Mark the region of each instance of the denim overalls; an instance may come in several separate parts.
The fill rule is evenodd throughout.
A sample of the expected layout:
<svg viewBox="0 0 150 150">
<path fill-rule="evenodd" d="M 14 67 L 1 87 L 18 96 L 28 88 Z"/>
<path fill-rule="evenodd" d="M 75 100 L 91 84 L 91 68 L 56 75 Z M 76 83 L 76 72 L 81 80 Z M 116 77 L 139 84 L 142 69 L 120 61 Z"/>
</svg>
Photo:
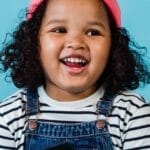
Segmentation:
<svg viewBox="0 0 150 150">
<path fill-rule="evenodd" d="M 39 109 L 40 109 L 38 96 L 37 91 L 34 91 L 28 90 L 27 95 L 27 106 L 26 111 L 28 118 L 32 115 L 36 115 L 37 119 L 32 120 L 28 119 L 28 124 L 27 128 L 25 132 L 25 150 L 113 150 L 112 142 L 108 131 L 107 124 L 106 120 L 104 116 L 108 116 L 109 113 L 111 108 L 111 103 L 112 103 L 110 99 L 106 99 L 101 101 L 98 101 L 97 106 L 97 120 L 95 121 L 84 122 L 78 123 L 60 123 L 42 122 L 38 119 L 38 115 Z M 101 117 L 99 119 L 99 116 L 103 116 Z"/>
</svg>

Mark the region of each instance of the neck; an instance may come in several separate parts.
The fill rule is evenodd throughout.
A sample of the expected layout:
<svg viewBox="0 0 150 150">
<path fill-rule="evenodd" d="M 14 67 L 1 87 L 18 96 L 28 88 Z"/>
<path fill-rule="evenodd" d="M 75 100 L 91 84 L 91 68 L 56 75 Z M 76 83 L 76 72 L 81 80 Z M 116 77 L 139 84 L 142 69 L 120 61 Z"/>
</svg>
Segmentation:
<svg viewBox="0 0 150 150">
<path fill-rule="evenodd" d="M 98 88 L 92 88 L 84 90 L 76 90 L 78 89 L 74 90 L 76 89 L 72 90 L 70 90 L 66 91 L 68 90 L 57 89 L 56 87 L 52 86 L 47 86 L 46 85 L 45 90 L 49 97 L 50 97 L 58 101 L 74 101 L 85 98 L 93 94 L 97 89 Z"/>
</svg>

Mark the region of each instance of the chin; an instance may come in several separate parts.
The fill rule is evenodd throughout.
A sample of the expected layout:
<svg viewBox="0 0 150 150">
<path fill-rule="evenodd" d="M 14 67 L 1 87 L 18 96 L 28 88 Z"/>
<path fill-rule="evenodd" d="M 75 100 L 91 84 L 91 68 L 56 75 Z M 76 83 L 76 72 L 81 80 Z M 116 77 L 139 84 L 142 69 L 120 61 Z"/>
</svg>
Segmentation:
<svg viewBox="0 0 150 150">
<path fill-rule="evenodd" d="M 88 92 L 93 91 L 93 89 L 88 89 L 84 87 L 78 87 L 80 86 L 76 87 L 70 87 L 66 89 L 69 93 L 76 94 L 78 94 L 87 93 L 85 92 L 90 93 Z"/>
</svg>

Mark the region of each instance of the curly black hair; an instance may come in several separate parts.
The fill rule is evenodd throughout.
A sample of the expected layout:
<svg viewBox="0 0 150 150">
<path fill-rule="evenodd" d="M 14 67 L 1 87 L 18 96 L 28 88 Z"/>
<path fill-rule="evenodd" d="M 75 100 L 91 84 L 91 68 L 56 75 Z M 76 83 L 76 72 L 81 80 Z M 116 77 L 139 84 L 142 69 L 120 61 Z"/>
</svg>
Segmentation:
<svg viewBox="0 0 150 150">
<path fill-rule="evenodd" d="M 9 43 L 5 43 L 4 49 L 0 52 L 0 61 L 3 66 L 3 71 L 5 72 L 10 69 L 10 75 L 16 87 L 21 88 L 28 88 L 35 89 L 39 86 L 45 84 L 45 77 L 43 69 L 39 59 L 39 52 L 40 48 L 38 36 L 43 16 L 46 8 L 47 0 L 46 0 L 41 3 L 36 10 L 36 12 L 32 14 L 32 18 L 22 21 L 15 31 L 12 35 L 12 39 Z M 99 86 L 103 84 L 106 90 L 105 95 L 110 95 L 112 96 L 116 94 L 121 91 L 127 90 L 131 90 L 135 89 L 139 87 L 140 82 L 145 83 L 150 83 L 150 73 L 148 69 L 144 63 L 141 55 L 138 51 L 146 50 L 145 48 L 137 46 L 131 39 L 126 29 L 124 28 L 118 28 L 115 22 L 113 17 L 110 12 L 109 8 L 106 6 L 109 18 L 109 22 L 111 31 L 112 41 L 111 52 L 107 66 L 96 84 Z"/>
</svg>

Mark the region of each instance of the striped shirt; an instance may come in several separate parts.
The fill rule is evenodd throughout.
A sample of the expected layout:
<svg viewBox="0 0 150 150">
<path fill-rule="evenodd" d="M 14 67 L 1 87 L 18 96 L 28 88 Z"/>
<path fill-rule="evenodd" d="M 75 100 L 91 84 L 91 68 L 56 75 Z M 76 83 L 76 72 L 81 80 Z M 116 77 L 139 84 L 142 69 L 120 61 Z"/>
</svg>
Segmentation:
<svg viewBox="0 0 150 150">
<path fill-rule="evenodd" d="M 109 126 L 108 127 L 112 139 L 113 145 L 115 150 L 150 150 L 150 105 L 142 100 L 142 99 L 139 95 L 129 92 L 125 92 L 120 94 L 114 98 L 112 108 L 113 108 L 109 118 L 108 119 Z M 45 91 L 43 87 L 39 87 L 38 90 L 40 105 L 40 112 L 38 116 L 39 121 L 52 122 L 74 122 L 91 121 L 96 120 L 97 116 L 96 111 L 96 106 L 97 102 L 104 92 L 100 89 L 90 96 L 84 99 L 71 102 L 56 101 L 48 96 Z M 26 97 L 26 89 L 22 89 L 7 99 L 7 100 L 0 104 L 0 150 L 9 150 L 13 149 L 24 150 L 24 134 L 27 124 L 27 119 L 25 114 L 26 102 L 27 98 Z M 36 116 L 31 116 L 32 119 L 36 118 Z"/>
</svg>

